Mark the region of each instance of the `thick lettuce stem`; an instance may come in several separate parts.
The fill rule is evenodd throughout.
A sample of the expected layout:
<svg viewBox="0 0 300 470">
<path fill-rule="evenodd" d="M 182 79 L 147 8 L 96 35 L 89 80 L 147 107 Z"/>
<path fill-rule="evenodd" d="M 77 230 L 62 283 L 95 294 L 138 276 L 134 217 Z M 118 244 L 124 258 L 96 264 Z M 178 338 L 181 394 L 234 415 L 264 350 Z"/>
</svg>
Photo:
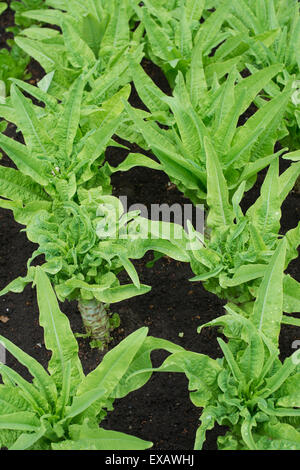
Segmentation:
<svg viewBox="0 0 300 470">
<path fill-rule="evenodd" d="M 87 301 L 81 300 L 78 303 L 78 307 L 82 317 L 83 321 L 87 334 L 91 337 L 93 341 L 98 343 L 104 348 L 108 345 L 110 338 L 110 320 L 108 312 L 108 305 L 101 302 L 97 302 L 96 300 Z"/>
</svg>

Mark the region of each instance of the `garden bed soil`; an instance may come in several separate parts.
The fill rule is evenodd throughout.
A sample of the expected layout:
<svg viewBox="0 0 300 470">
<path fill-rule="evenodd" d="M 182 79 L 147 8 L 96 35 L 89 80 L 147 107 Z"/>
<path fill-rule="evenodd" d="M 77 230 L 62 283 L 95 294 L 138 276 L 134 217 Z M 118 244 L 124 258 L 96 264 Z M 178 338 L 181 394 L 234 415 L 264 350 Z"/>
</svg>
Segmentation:
<svg viewBox="0 0 300 470">
<path fill-rule="evenodd" d="M 121 325 L 114 333 L 110 348 L 141 326 L 148 326 L 150 335 L 170 340 L 189 350 L 210 355 L 214 359 L 222 354 L 216 340 L 217 328 L 207 328 L 197 335 L 197 327 L 224 313 L 223 302 L 205 290 L 200 283 L 191 283 L 187 280 L 193 276 L 188 264 L 176 262 L 167 257 L 162 258 L 150 270 L 145 265 L 153 256 L 149 254 L 135 263 L 141 282 L 153 287 L 148 294 L 112 305 L 113 311 L 120 315 Z M 109 412 L 103 427 L 133 434 L 154 443 L 154 449 L 169 450 L 192 450 L 200 412 L 190 401 L 184 374 L 154 374 L 148 383 L 141 389 L 120 400 L 116 400 L 113 412 Z M 44 348 L 43 331 L 39 324 L 35 290 L 28 286 L 22 294 L 8 294 L 0 298 L 0 333 L 30 354 L 46 367 L 51 353 Z M 112 182 L 115 195 L 127 195 L 129 203 L 143 203 L 149 208 L 153 203 L 182 204 L 188 202 L 163 173 L 143 168 L 135 168 L 128 172 L 115 174 Z M 0 218 L 2 241 L 0 248 L 0 290 L 17 277 L 26 273 L 26 262 L 36 247 L 28 241 L 22 227 L 15 222 L 11 213 L 0 209 Z M 283 206 L 282 229 L 283 233 L 297 224 L 300 210 L 299 195 L 291 192 Z M 90 349 L 88 340 L 79 339 L 80 357 L 86 373 L 94 369 L 102 359 L 104 353 Z M 281 355 L 282 359 L 292 354 L 292 343 L 299 338 L 299 328 L 283 326 L 281 336 Z M 81 318 L 74 303 L 66 302 L 60 306 L 70 321 L 74 333 L 83 332 Z M 143 61 L 144 69 L 163 90 L 168 93 L 168 86 L 160 71 L 148 61 Z M 216 437 L 226 429 L 217 427 L 208 432 L 204 450 L 216 450 Z M 126 150 L 111 148 L 107 152 L 107 160 L 115 166 L 126 157 Z M 246 196 L 244 209 L 257 198 L 264 175 L 262 171 L 255 186 Z M 8 353 L 7 364 L 28 379 L 28 372 Z M 300 282 L 299 259 L 289 265 L 289 272 Z M 33 60 L 29 66 L 34 80 L 41 78 L 42 70 Z M 155 365 L 159 365 L 167 355 L 164 351 L 156 351 L 152 356 Z M 3 14 L 0 20 L 0 33 L 9 20 Z M 131 97 L 131 103 L 137 107 L 140 103 L 134 91 Z M 10 125 L 6 133 L 17 138 L 14 126 Z M 4 156 L 2 163 L 11 167 L 8 157 Z M 121 275 L 122 283 L 127 281 L 126 275 Z"/>
</svg>

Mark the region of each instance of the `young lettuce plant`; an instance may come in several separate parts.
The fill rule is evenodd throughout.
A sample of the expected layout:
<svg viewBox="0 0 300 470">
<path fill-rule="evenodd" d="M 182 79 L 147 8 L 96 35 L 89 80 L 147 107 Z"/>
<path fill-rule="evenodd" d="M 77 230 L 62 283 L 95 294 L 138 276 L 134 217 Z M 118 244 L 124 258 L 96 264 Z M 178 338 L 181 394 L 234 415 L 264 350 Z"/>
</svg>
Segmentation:
<svg viewBox="0 0 300 470">
<path fill-rule="evenodd" d="M 298 0 L 291 0 L 287 2 L 271 0 L 262 9 L 258 1 L 243 0 L 242 2 L 232 1 L 233 16 L 230 22 L 234 35 L 238 29 L 243 35 L 245 41 L 249 43 L 249 50 L 244 54 L 245 64 L 249 70 L 253 73 L 257 70 L 276 63 L 283 63 L 283 68 L 265 88 L 265 93 L 268 98 L 272 98 L 278 95 L 287 83 L 292 79 L 294 92 L 285 112 L 284 121 L 288 134 L 281 137 L 281 143 L 288 146 L 291 151 L 299 149 L 300 107 L 299 93 L 300 73 L 299 67 L 300 61 L 299 55 L 300 37 L 300 13 Z M 253 41 L 253 36 L 259 31 L 263 32 L 267 30 L 275 32 L 273 41 L 267 48 L 259 41 Z M 261 98 L 256 98 L 255 103 L 259 108 L 262 104 Z M 294 190 L 299 191 L 299 180 Z"/>
<path fill-rule="evenodd" d="M 240 76 L 235 67 L 229 75 L 227 81 L 212 88 L 206 84 L 204 75 L 199 74 L 199 80 L 191 87 L 184 79 L 181 73 L 178 74 L 173 98 L 157 92 L 153 83 L 151 85 L 139 66 L 133 66 L 133 74 L 138 92 L 151 112 L 158 114 L 160 108 L 166 117 L 174 121 L 167 124 L 172 126 L 164 129 L 150 119 L 144 120 L 130 105 L 126 105 L 129 118 L 145 141 L 147 147 L 151 149 L 172 181 L 195 205 L 207 201 L 207 191 L 206 158 L 204 139 L 211 139 L 227 182 L 231 190 L 237 189 L 243 180 L 247 181 L 246 190 L 250 189 L 256 181 L 257 173 L 273 160 L 275 143 L 282 134 L 282 121 L 285 110 L 292 93 L 292 84 L 290 83 L 286 90 L 272 100 L 268 101 L 253 115 L 243 123 L 244 114 L 259 93 L 281 69 L 280 65 L 271 66 L 244 79 Z"/>
<path fill-rule="evenodd" d="M 21 292 L 34 276 L 35 269 L 31 264 L 37 256 L 44 255 L 46 263 L 41 267 L 49 274 L 59 299 L 77 300 L 79 308 L 87 334 L 92 338 L 92 346 L 105 348 L 110 339 L 109 331 L 118 325 L 118 315 L 111 317 L 109 305 L 150 291 L 150 287 L 140 283 L 137 273 L 131 260 L 142 258 L 147 251 L 151 250 L 185 262 L 190 259 L 184 250 L 183 240 L 171 241 L 160 236 L 161 230 L 151 222 L 148 228 L 148 220 L 138 216 L 137 212 L 125 213 L 119 199 L 111 196 L 101 196 L 98 190 L 80 190 L 80 205 L 70 201 L 57 206 L 54 212 L 39 210 L 27 226 L 26 231 L 29 240 L 40 245 L 28 262 L 28 272 L 26 278 L 19 278 L 11 283 L 2 291 L 2 295 L 8 291 Z M 121 285 L 117 275 L 125 269 L 132 283 Z"/>
<path fill-rule="evenodd" d="M 7 447 L 11 450 L 142 450 L 151 447 L 151 443 L 130 435 L 98 427 L 108 412 L 113 409 L 112 405 L 115 398 L 120 398 L 144 385 L 152 374 L 145 373 L 127 382 L 126 377 L 138 370 L 140 366 L 151 367 L 150 354 L 154 348 L 163 348 L 172 352 L 182 349 L 164 340 L 147 337 L 147 328 L 142 328 L 133 333 L 106 354 L 99 366 L 85 377 L 78 354 L 78 344 L 71 330 L 68 319 L 60 310 L 49 280 L 41 268 L 37 268 L 35 280 L 40 314 L 40 325 L 44 328 L 45 347 L 53 353 L 46 370 L 34 359 L 4 337 L 0 336 L 0 343 L 29 371 L 33 378 L 32 383 L 26 381 L 17 372 L 0 362 L 0 371 L 4 384 L 0 385 L 0 447 Z"/>
<path fill-rule="evenodd" d="M 279 353 L 278 342 L 282 318 L 283 302 L 283 273 L 285 262 L 286 241 L 284 239 L 278 246 L 270 262 L 260 285 L 252 314 L 248 317 L 246 312 L 238 313 L 227 306 L 227 314 L 200 327 L 199 331 L 206 326 L 221 326 L 224 334 L 229 340 L 227 343 L 219 337 L 218 342 L 224 355 L 222 359 L 213 360 L 208 356 L 188 351 L 180 352 L 170 355 L 158 370 L 169 372 L 184 372 L 189 381 L 190 398 L 194 405 L 203 409 L 200 419 L 201 424 L 196 434 L 195 449 L 200 451 L 206 438 L 206 431 L 212 429 L 216 423 L 228 427 L 226 435 L 218 438 L 218 446 L 220 450 L 300 450 L 300 409 L 299 392 L 300 371 L 299 350 L 282 363 L 278 357 Z"/>
<path fill-rule="evenodd" d="M 128 61 L 130 57 L 140 62 L 143 56 L 143 44 L 141 43 L 143 28 L 139 26 L 132 34 L 130 22 L 134 13 L 126 0 L 100 1 L 92 0 L 83 3 L 76 0 L 61 1 L 59 2 L 50 0 L 45 3 L 51 8 L 26 12 L 22 16 L 60 27 L 61 32 L 53 29 L 36 27 L 25 30 L 16 39 L 17 44 L 27 53 L 40 63 L 46 73 L 50 83 L 48 92 L 60 99 L 73 82 L 83 71 L 94 69 L 89 81 L 90 94 L 88 100 L 90 104 L 97 104 L 114 95 L 120 88 L 129 83 L 130 79 L 128 68 Z"/>
<path fill-rule="evenodd" d="M 248 42 L 249 48 L 243 55 L 245 66 L 252 72 L 280 62 L 284 67 L 274 78 L 265 89 L 266 96 L 270 98 L 277 96 L 291 78 L 294 80 L 295 94 L 298 95 L 300 74 L 299 67 L 300 25 L 300 17 L 299 4 L 297 0 L 279 1 L 271 1 L 264 4 L 258 0 L 252 1 L 247 0 L 239 1 L 233 0 L 232 5 L 232 14 L 228 19 L 233 35 L 243 35 L 243 41 Z M 299 101 L 297 97 L 289 102 L 285 115 L 285 121 L 289 134 L 288 138 L 283 139 L 284 145 L 288 145 L 291 150 L 299 149 L 299 137 L 300 115 Z M 273 33 L 273 41 L 267 47 L 258 40 L 254 41 L 253 37 L 257 34 L 267 32 Z M 260 106 L 261 102 L 258 98 L 255 103 Z"/>
<path fill-rule="evenodd" d="M 110 110 L 94 107 L 92 111 L 97 114 L 97 126 L 89 127 L 93 120 L 88 120 L 84 114 L 90 114 L 90 110 L 82 105 L 83 95 L 87 77 L 83 75 L 76 80 L 62 103 L 40 89 L 21 82 L 16 81 L 22 88 L 44 103 L 46 108 L 36 106 L 20 92 L 17 86 L 13 84 L 11 96 L 5 105 L 0 105 L 0 113 L 6 120 L 15 124 L 22 133 L 26 145 L 24 145 L 2 134 L 0 136 L 0 144 L 2 149 L 16 165 L 17 169 L 1 167 L 1 196 L 14 202 L 1 200 L 2 206 L 13 209 L 21 223 L 26 223 L 37 210 L 49 208 L 54 201 L 72 201 L 79 202 L 78 192 L 81 188 L 88 189 L 101 187 L 102 194 L 111 194 L 109 177 L 112 171 L 104 163 L 106 146 L 112 143 L 111 138 L 122 119 L 123 104 L 112 106 Z"/>
<path fill-rule="evenodd" d="M 230 200 L 228 185 L 222 172 L 221 166 L 216 153 L 210 141 L 206 140 L 207 183 L 208 193 L 207 201 L 209 209 L 207 219 L 207 237 L 198 237 L 191 226 L 190 229 L 194 242 L 191 242 L 191 268 L 196 275 L 191 281 L 202 281 L 205 288 L 223 298 L 237 305 L 248 303 L 248 309 L 252 309 L 258 286 L 268 266 L 270 258 L 280 242 L 280 229 L 281 207 L 285 199 L 292 188 L 300 172 L 300 162 L 295 162 L 283 173 L 279 177 L 278 158 L 273 159 L 261 189 L 261 194 L 244 215 L 240 207 L 246 184 L 244 181 Z M 300 284 L 288 275 L 284 275 L 284 310 L 288 313 L 298 312 L 300 308 Z M 288 244 L 286 254 L 285 269 L 293 259 L 298 257 L 297 249 L 300 243 L 300 223 L 296 228 L 289 230 L 284 237 Z M 300 323 L 298 319 L 289 319 L 293 321 Z"/>
<path fill-rule="evenodd" d="M 16 86 L 12 87 L 11 102 L 13 106 L 3 105 L 0 111 L 22 131 L 26 146 L 0 134 L 0 145 L 16 165 L 17 169 L 0 166 L 0 206 L 12 210 L 16 221 L 25 225 L 28 239 L 40 246 L 28 262 L 28 272 L 25 278 L 18 278 L 1 291 L 2 296 L 9 291 L 20 292 L 34 279 L 35 269 L 30 263 L 41 254 L 46 259 L 42 269 L 50 275 L 60 301 L 69 299 L 78 301 L 84 324 L 95 346 L 104 347 L 108 342 L 111 323 L 107 305 L 148 292 L 151 287 L 140 284 L 138 276 L 130 259 L 142 258 L 147 250 L 154 250 L 184 261 L 190 261 L 183 247 L 184 241 L 173 242 L 151 233 L 157 228 L 148 225 L 147 219 L 138 218 L 138 214 L 123 214 L 124 210 L 118 199 L 111 196 L 110 177 L 113 171 L 126 170 L 138 164 L 148 164 L 147 157 L 132 154 L 116 169 L 104 162 L 104 151 L 122 118 L 122 107 L 119 103 L 108 112 L 104 112 L 103 120 L 99 128 L 95 128 L 82 135 L 82 128 L 79 124 L 81 112 L 81 101 L 85 82 L 85 78 L 79 77 L 70 91 L 64 103 L 59 105 L 53 103 L 54 98 L 37 89 L 35 93 L 47 103 L 48 109 L 54 106 L 53 113 L 35 106 L 23 96 Z M 125 268 L 133 283 L 121 286 L 117 276 Z"/>
<path fill-rule="evenodd" d="M 190 66 L 194 59 L 195 49 L 208 67 L 208 74 L 213 77 L 212 69 L 214 69 L 219 79 L 229 72 L 233 65 L 238 62 L 239 58 L 228 61 L 219 62 L 215 63 L 209 56 L 214 48 L 218 46 L 231 34 L 221 30 L 228 14 L 230 1 L 226 0 L 219 2 L 213 13 L 207 15 L 205 0 L 177 0 L 153 1 L 145 0 L 142 4 L 136 0 L 132 0 L 131 2 L 140 21 L 146 31 L 146 55 L 163 70 L 172 88 L 174 88 L 176 77 L 179 71 L 185 76 L 189 73 Z M 200 22 L 203 15 L 208 16 L 204 22 Z"/>
<path fill-rule="evenodd" d="M 132 0 L 137 15 L 146 31 L 145 39 L 146 43 L 145 52 L 147 57 L 163 70 L 173 90 L 178 72 L 182 73 L 192 84 L 200 79 L 200 64 L 203 64 L 208 85 L 212 85 L 214 81 L 223 79 L 235 65 L 241 71 L 244 66 L 244 59 L 243 54 L 249 47 L 242 34 L 238 37 L 234 37 L 228 25 L 232 7 L 232 2 L 227 0 L 216 2 L 206 2 L 202 0 L 180 0 L 153 1 L 147 0 L 142 3 L 136 0 Z M 274 39 L 274 31 L 256 36 L 252 41 L 259 40 L 267 47 Z"/>
</svg>

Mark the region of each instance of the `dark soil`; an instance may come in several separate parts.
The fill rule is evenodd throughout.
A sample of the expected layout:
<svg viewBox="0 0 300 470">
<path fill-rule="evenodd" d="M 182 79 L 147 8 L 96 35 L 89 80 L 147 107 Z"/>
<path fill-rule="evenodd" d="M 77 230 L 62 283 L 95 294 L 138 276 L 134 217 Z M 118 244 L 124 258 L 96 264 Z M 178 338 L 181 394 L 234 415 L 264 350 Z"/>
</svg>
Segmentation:
<svg viewBox="0 0 300 470">
<path fill-rule="evenodd" d="M 6 29 L 14 25 L 14 12 L 11 10 L 9 6 L 11 2 L 11 0 L 7 0 L 8 7 L 2 15 L 0 15 L 0 48 L 6 48 L 8 47 L 6 41 L 13 38 L 13 34 L 7 31 Z"/>
<path fill-rule="evenodd" d="M 151 258 L 151 254 L 135 263 L 141 282 L 153 286 L 150 293 L 113 305 L 113 310 L 121 316 L 121 326 L 114 332 L 111 347 L 141 326 L 148 326 L 150 335 L 170 340 L 189 350 L 207 354 L 215 358 L 221 355 L 216 339 L 217 329 L 208 328 L 197 334 L 197 327 L 224 313 L 223 304 L 216 296 L 205 291 L 201 284 L 188 282 L 193 273 L 187 264 L 176 262 L 166 257 L 158 261 L 151 270 L 145 266 Z M 110 413 L 103 423 L 104 427 L 133 434 L 154 443 L 154 449 L 179 450 L 192 450 L 200 412 L 190 401 L 185 377 L 181 374 L 155 374 L 143 388 L 116 402 L 114 411 Z M 29 285 L 22 294 L 8 294 L 0 298 L 0 334 L 8 338 L 46 366 L 50 356 L 43 344 L 43 332 L 39 324 L 35 292 Z M 128 172 L 113 175 L 114 195 L 127 195 L 130 203 L 142 203 L 149 207 L 154 203 L 183 204 L 186 200 L 163 173 L 142 168 L 136 168 Z M 26 238 L 19 225 L 15 223 L 10 211 L 0 210 L 2 241 L 0 248 L 0 290 L 17 277 L 26 273 L 26 263 L 35 248 Z M 282 222 L 282 232 L 295 226 L 299 219 L 299 196 L 292 192 L 284 204 Z M 79 339 L 80 356 L 86 373 L 94 369 L 104 354 L 89 348 L 88 340 Z M 283 326 L 281 337 L 281 354 L 283 359 L 291 354 L 293 341 L 299 339 L 299 329 Z M 83 332 L 81 320 L 74 303 L 65 302 L 61 307 L 64 313 L 68 315 L 74 332 Z M 159 70 L 148 61 L 143 63 L 146 70 L 161 88 L 168 93 L 168 85 Z M 107 153 L 107 161 L 115 165 L 127 155 L 122 149 L 110 148 Z M 204 449 L 216 450 L 216 438 L 224 429 L 216 428 L 210 431 Z M 250 205 L 259 195 L 259 190 L 263 177 L 263 173 L 254 188 L 246 195 L 245 207 Z M 27 371 L 8 354 L 7 364 L 29 379 Z M 300 281 L 299 259 L 289 266 L 289 272 Z M 165 352 L 158 351 L 153 354 L 154 365 L 159 365 L 166 356 Z M 33 61 L 30 66 L 35 78 L 41 78 L 42 73 Z M 7 135 L 15 136 L 15 126 L 8 126 Z M 134 91 L 132 95 L 133 104 L 139 106 Z M 12 165 L 8 158 L 4 157 L 3 164 Z M 121 275 L 123 283 L 127 280 L 126 275 Z M 4 22 L 0 17 L 0 31 Z"/>
</svg>

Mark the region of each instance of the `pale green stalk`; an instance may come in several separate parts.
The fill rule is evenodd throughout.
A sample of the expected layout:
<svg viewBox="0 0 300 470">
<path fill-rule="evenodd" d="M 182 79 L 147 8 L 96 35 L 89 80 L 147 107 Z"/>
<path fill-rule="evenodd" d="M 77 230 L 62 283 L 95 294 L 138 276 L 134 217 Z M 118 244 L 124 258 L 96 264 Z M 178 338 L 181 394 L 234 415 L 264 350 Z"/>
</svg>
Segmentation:
<svg viewBox="0 0 300 470">
<path fill-rule="evenodd" d="M 82 317 L 83 323 L 85 327 L 87 333 L 92 339 L 94 341 L 101 345 L 104 348 L 108 344 L 110 336 L 110 320 L 108 312 L 108 305 L 102 302 L 98 302 L 98 301 L 94 299 L 89 301 L 79 300 L 78 303 L 78 307 Z"/>
</svg>

